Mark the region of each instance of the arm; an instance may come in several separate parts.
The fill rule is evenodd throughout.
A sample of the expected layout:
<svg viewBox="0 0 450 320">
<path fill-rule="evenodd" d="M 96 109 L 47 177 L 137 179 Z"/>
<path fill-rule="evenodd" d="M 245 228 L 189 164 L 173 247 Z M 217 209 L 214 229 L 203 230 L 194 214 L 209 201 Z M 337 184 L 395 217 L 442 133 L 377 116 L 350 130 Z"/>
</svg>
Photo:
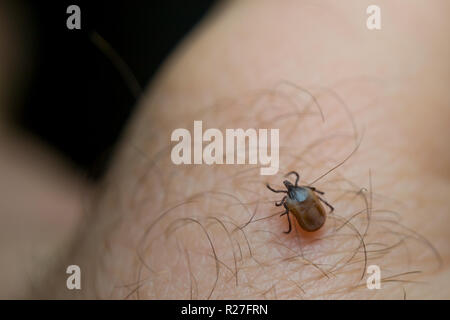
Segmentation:
<svg viewBox="0 0 450 320">
<path fill-rule="evenodd" d="M 383 11 L 392 18 L 375 34 L 365 28 L 364 3 L 351 1 L 339 6 L 333 0 L 312 5 L 306 2 L 240 1 L 225 4 L 200 25 L 169 60 L 142 101 L 117 154 L 116 160 L 92 208 L 92 212 L 72 251 L 59 263 L 49 277 L 45 295 L 128 298 L 402 298 L 406 291 L 408 298 L 449 297 L 448 257 L 449 223 L 447 204 L 450 190 L 447 176 L 450 154 L 443 138 L 447 136 L 449 94 L 442 82 L 448 72 L 448 43 L 439 38 L 438 25 L 423 25 L 423 34 L 414 34 L 408 23 L 412 20 L 431 19 L 446 24 L 443 14 L 444 1 L 427 8 L 409 7 L 408 15 L 387 1 L 382 3 Z M 202 120 L 205 128 L 280 128 L 280 170 L 276 176 L 261 176 L 257 165 L 174 165 L 170 159 L 172 131 L 178 128 L 192 130 L 193 120 Z M 304 233 L 295 222 L 291 234 L 285 236 L 286 220 L 278 217 L 280 210 L 273 204 L 279 199 L 265 188 L 265 183 L 280 187 L 283 174 L 293 170 L 301 171 L 303 183 L 313 182 L 352 154 L 347 161 L 318 180 L 314 186 L 323 191 L 335 210 L 321 230 L 312 234 Z M 68 292 L 55 274 L 63 274 L 63 267 L 70 263 L 80 264 L 84 276 L 82 293 Z M 382 290 L 367 290 L 365 268 L 373 263 L 382 269 Z M 430 286 L 422 287 L 411 280 L 425 280 Z"/>
</svg>

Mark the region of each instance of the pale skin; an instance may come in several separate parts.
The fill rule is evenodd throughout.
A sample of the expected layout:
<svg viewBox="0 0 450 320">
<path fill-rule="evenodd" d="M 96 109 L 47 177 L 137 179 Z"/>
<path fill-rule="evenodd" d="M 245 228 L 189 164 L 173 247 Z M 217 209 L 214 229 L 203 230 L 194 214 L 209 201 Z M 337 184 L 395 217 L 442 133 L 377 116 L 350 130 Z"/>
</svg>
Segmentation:
<svg viewBox="0 0 450 320">
<path fill-rule="evenodd" d="M 118 148 L 112 167 L 87 208 L 88 214 L 71 243 L 47 269 L 40 286 L 28 292 L 31 297 L 161 299 L 236 299 L 368 298 L 375 299 L 450 298 L 450 218 L 448 214 L 450 150 L 448 146 L 450 119 L 448 19 L 444 15 L 450 10 L 448 1 L 436 1 L 427 6 L 423 1 L 378 1 L 383 15 L 382 31 L 368 31 L 365 26 L 367 1 L 283 1 L 235 1 L 221 5 L 187 38 L 168 60 L 146 92 Z M 192 129 L 193 120 L 202 120 L 207 128 L 280 128 L 280 171 L 275 176 L 261 176 L 256 165 L 174 165 L 170 160 L 170 134 L 176 128 Z M 300 185 L 311 183 L 350 155 L 349 160 L 314 183 L 335 210 L 320 230 L 312 233 L 305 232 L 292 219 L 292 232 L 286 236 L 287 222 L 276 203 L 283 195 L 270 192 L 265 184 L 281 189 L 284 174 L 294 170 L 301 174 Z M 70 264 L 78 264 L 83 272 L 83 288 L 80 292 L 65 289 L 65 268 Z M 384 281 L 380 290 L 367 290 L 365 267 L 378 264 Z M 311 95 L 317 99 L 318 105 L 311 102 Z"/>
</svg>

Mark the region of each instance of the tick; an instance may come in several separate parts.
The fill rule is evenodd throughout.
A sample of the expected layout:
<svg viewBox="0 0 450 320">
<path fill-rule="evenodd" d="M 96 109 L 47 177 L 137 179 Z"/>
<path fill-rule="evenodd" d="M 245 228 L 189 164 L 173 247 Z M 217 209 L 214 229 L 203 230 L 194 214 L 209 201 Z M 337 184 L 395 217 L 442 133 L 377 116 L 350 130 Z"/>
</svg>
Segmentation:
<svg viewBox="0 0 450 320">
<path fill-rule="evenodd" d="M 292 184 L 289 180 L 282 181 L 287 190 L 276 190 L 272 188 L 267 184 L 267 188 L 273 192 L 278 193 L 287 193 L 280 201 L 275 203 L 276 206 L 281 206 L 283 205 L 286 210 L 280 216 L 286 215 L 289 223 L 289 229 L 283 233 L 287 234 L 291 232 L 291 221 L 288 213 L 292 213 L 301 227 L 306 231 L 311 232 L 318 230 L 323 226 L 326 220 L 326 213 L 321 201 L 330 208 L 330 214 L 335 209 L 325 200 L 319 196 L 325 193 L 311 186 L 298 186 L 298 184 L 300 177 L 298 173 L 294 171 L 287 173 L 286 177 L 292 174 L 296 176 L 295 184 Z"/>
</svg>

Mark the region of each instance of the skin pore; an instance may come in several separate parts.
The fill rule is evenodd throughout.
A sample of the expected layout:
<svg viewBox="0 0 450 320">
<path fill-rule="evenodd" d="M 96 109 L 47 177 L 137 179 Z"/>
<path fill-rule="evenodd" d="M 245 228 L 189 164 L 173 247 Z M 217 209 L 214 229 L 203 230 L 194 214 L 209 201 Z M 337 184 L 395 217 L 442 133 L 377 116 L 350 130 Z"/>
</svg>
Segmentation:
<svg viewBox="0 0 450 320">
<path fill-rule="evenodd" d="M 139 103 L 139 107 L 123 138 L 110 171 L 92 200 L 85 219 L 72 243 L 43 279 L 43 285 L 34 287 L 30 294 L 35 297 L 162 299 L 233 299 L 372 298 L 389 299 L 450 297 L 448 200 L 450 193 L 449 174 L 450 154 L 447 143 L 450 114 L 448 86 L 450 76 L 448 33 L 448 1 L 436 1 L 430 6 L 421 1 L 378 1 L 383 15 L 382 30 L 370 32 L 365 26 L 365 8 L 372 3 L 368 1 L 282 1 L 235 1 L 222 4 L 187 38 L 166 63 Z M 202 120 L 205 128 L 280 128 L 280 170 L 275 176 L 261 176 L 257 165 L 175 165 L 170 161 L 171 132 L 179 127 L 191 130 L 194 120 Z M 300 184 L 306 185 L 325 175 L 312 185 L 326 193 L 326 199 L 336 208 L 319 231 L 312 233 L 303 232 L 291 216 L 293 231 L 286 236 L 287 219 L 278 215 L 284 211 L 273 204 L 282 197 L 269 191 L 265 184 L 281 189 L 284 174 L 293 170 L 300 172 Z M 71 264 L 80 265 L 83 276 L 81 291 L 68 291 L 65 287 L 65 268 Z M 365 268 L 370 265 L 380 266 L 382 281 L 381 290 L 367 290 Z M 324 175 L 347 158 L 344 164 Z"/>
</svg>

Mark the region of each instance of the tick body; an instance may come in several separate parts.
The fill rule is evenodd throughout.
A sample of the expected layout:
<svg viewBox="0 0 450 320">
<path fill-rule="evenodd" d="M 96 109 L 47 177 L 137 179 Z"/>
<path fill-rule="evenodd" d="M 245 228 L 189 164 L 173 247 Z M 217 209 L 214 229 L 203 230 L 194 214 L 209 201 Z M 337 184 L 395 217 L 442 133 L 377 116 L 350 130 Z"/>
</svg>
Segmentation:
<svg viewBox="0 0 450 320">
<path fill-rule="evenodd" d="M 268 185 L 267 188 L 272 191 L 278 193 L 287 193 L 280 201 L 276 203 L 276 206 L 283 206 L 287 210 L 280 215 L 281 216 L 286 215 L 289 223 L 289 229 L 284 233 L 290 233 L 291 229 L 291 223 L 289 213 L 293 214 L 301 228 L 309 232 L 315 231 L 321 228 L 324 224 L 326 220 L 326 212 L 322 204 L 323 203 L 329 207 L 331 213 L 334 209 L 329 203 L 319 196 L 325 193 L 313 187 L 305 186 L 298 186 L 299 176 L 298 172 L 289 172 L 286 176 L 293 174 L 297 177 L 294 185 L 288 179 L 283 182 L 287 190 L 275 190 Z"/>
</svg>

